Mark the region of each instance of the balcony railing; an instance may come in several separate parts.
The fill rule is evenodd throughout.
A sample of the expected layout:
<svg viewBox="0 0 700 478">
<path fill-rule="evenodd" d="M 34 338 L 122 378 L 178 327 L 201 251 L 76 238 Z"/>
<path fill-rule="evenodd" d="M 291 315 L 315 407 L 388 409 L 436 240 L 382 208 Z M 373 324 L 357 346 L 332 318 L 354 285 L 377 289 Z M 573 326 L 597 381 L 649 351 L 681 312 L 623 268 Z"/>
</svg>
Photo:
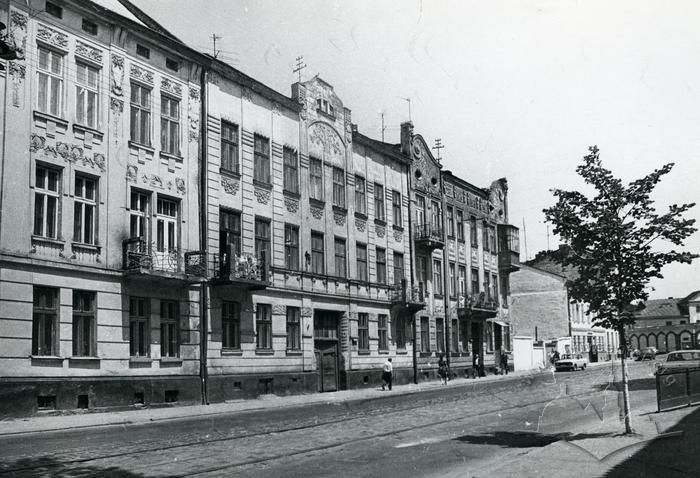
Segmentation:
<svg viewBox="0 0 700 478">
<path fill-rule="evenodd" d="M 415 226 L 414 231 L 414 238 L 417 244 L 420 244 L 432 249 L 438 248 L 444 246 L 444 236 L 442 227 L 430 223 L 426 224 L 420 224 Z"/>
<path fill-rule="evenodd" d="M 491 297 L 485 293 L 482 292 L 474 295 L 460 296 L 458 300 L 458 308 L 465 309 L 473 309 L 491 311 L 497 311 L 499 304 L 498 298 Z"/>
<path fill-rule="evenodd" d="M 239 254 L 231 252 L 225 252 L 214 257 L 214 277 L 218 282 L 247 284 L 251 286 L 265 287 L 269 281 L 269 274 L 267 265 L 264 257 L 257 257 L 256 255 L 245 253 Z"/>
<path fill-rule="evenodd" d="M 400 305 L 412 311 L 415 311 L 423 309 L 425 305 L 425 296 L 423 288 L 418 285 L 414 285 L 413 287 L 408 286 L 407 282 L 404 278 L 399 285 L 398 283 L 391 291 L 391 302 L 395 305 Z"/>
<path fill-rule="evenodd" d="M 205 253 L 201 251 L 185 251 L 179 248 L 171 248 L 167 249 L 159 247 L 154 243 L 150 243 L 139 237 L 123 240 L 123 270 L 130 272 L 176 274 L 183 274 L 202 278 L 206 277 Z"/>
</svg>

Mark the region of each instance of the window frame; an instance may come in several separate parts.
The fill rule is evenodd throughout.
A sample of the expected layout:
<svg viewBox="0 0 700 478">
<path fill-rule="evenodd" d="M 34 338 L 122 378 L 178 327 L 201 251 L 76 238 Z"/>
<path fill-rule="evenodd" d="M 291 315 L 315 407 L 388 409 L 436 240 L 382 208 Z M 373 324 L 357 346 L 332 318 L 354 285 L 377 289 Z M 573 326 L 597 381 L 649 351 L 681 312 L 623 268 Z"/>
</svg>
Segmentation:
<svg viewBox="0 0 700 478">
<path fill-rule="evenodd" d="M 432 266 L 433 264 L 433 294 L 443 296 L 442 271 L 442 262 L 437 259 L 433 259 Z"/>
<path fill-rule="evenodd" d="M 358 351 L 363 352 L 369 352 L 370 348 L 369 333 L 369 314 L 364 312 L 358 312 Z"/>
<path fill-rule="evenodd" d="M 365 282 L 369 282 L 369 273 L 367 261 L 368 261 L 367 250 L 367 244 L 356 242 L 356 274 L 357 280 Z"/>
<path fill-rule="evenodd" d="M 236 211 L 220 209 L 219 214 L 219 253 L 221 258 L 225 254 L 234 254 L 240 257 L 242 249 L 242 236 L 241 213 Z M 233 244 L 233 249 L 229 251 L 229 244 Z"/>
<path fill-rule="evenodd" d="M 291 270 L 298 271 L 300 266 L 299 243 L 299 227 L 292 224 L 285 223 L 284 233 L 285 235 L 284 239 L 285 255 L 285 268 Z"/>
<path fill-rule="evenodd" d="M 221 151 L 220 156 L 220 166 L 222 170 L 236 174 L 240 174 L 240 142 L 239 127 L 237 124 L 221 119 L 220 142 Z"/>
<path fill-rule="evenodd" d="M 332 205 L 344 209 L 346 208 L 345 172 L 342 168 L 334 167 L 332 169 L 332 182 L 333 188 Z"/>
<path fill-rule="evenodd" d="M 451 298 L 455 298 L 457 295 L 457 270 L 455 262 L 449 262 L 448 268 L 449 278 L 449 285 L 450 289 L 449 294 Z"/>
<path fill-rule="evenodd" d="M 180 122 L 181 118 L 180 111 L 180 99 L 168 94 L 161 92 L 160 126 L 161 146 L 161 151 L 168 154 L 176 156 L 181 156 L 180 145 Z"/>
<path fill-rule="evenodd" d="M 461 242 L 465 242 L 464 225 L 464 212 L 460 209 L 456 209 L 456 226 L 457 240 Z"/>
<path fill-rule="evenodd" d="M 402 227 L 403 222 L 402 221 L 402 204 L 401 193 L 396 190 L 392 190 L 392 203 L 393 221 L 393 225 L 397 227 Z"/>
<path fill-rule="evenodd" d="M 134 143 L 146 146 L 151 148 L 152 142 L 152 88 L 132 80 L 130 84 L 130 140 Z M 135 92 L 139 93 L 135 99 Z"/>
<path fill-rule="evenodd" d="M 367 215 L 366 192 L 366 182 L 364 177 L 355 174 L 355 212 L 363 215 Z"/>
<path fill-rule="evenodd" d="M 268 265 L 271 264 L 272 256 L 272 228 L 270 219 L 256 215 L 254 225 L 255 251 L 256 258 L 264 264 Z M 265 255 L 261 255 L 264 250 Z"/>
<path fill-rule="evenodd" d="M 463 265 L 458 265 L 458 294 L 461 296 L 467 296 L 467 268 Z"/>
<path fill-rule="evenodd" d="M 80 174 L 76 174 L 74 179 L 74 225 L 73 242 L 82 244 L 93 245 L 97 244 L 98 220 L 98 210 L 97 206 L 99 202 L 98 198 L 99 186 L 98 179 L 87 175 Z M 88 183 L 92 183 L 92 198 L 87 197 Z M 82 182 L 79 193 L 78 181 Z"/>
<path fill-rule="evenodd" d="M 323 162 L 320 158 L 310 157 L 309 160 L 309 198 L 319 201 L 324 201 L 323 172 Z"/>
<path fill-rule="evenodd" d="M 254 148 L 253 173 L 254 181 L 267 185 L 271 184 L 270 143 L 270 139 L 258 134 L 254 134 Z"/>
<path fill-rule="evenodd" d="M 241 311 L 240 302 L 236 301 L 228 301 L 224 300 L 222 303 L 221 316 L 222 350 L 240 350 L 241 346 Z"/>
<path fill-rule="evenodd" d="M 150 299 L 142 297 L 129 296 L 129 324 L 130 334 L 129 338 L 130 352 L 130 357 L 141 358 L 150 358 L 151 341 L 150 320 Z M 139 326 L 140 331 L 143 335 L 144 343 L 139 339 L 134 342 L 134 337 L 140 337 L 134 334 L 134 325 Z M 136 308 L 136 313 L 133 312 Z"/>
<path fill-rule="evenodd" d="M 72 357 L 96 357 L 96 316 L 97 312 L 96 299 L 96 292 L 74 289 L 73 292 L 72 315 Z M 85 307 L 85 303 L 89 303 L 91 307 Z"/>
<path fill-rule="evenodd" d="M 59 316 L 60 310 L 60 288 L 33 285 L 32 320 L 32 356 L 59 356 L 60 338 Z M 50 296 L 50 302 L 47 300 Z"/>
<path fill-rule="evenodd" d="M 290 147 L 286 146 L 283 149 L 283 179 L 284 183 L 283 186 L 284 190 L 295 194 L 299 194 L 299 164 L 297 151 Z"/>
<path fill-rule="evenodd" d="M 159 318 L 160 342 L 160 354 L 161 358 L 180 358 L 180 349 L 179 302 L 171 300 L 160 300 L 160 314 Z"/>
<path fill-rule="evenodd" d="M 37 164 L 35 171 L 34 198 L 34 216 L 33 235 L 51 239 L 57 239 L 60 235 L 60 223 L 59 218 L 61 217 L 62 169 L 54 168 Z M 55 189 L 51 188 L 52 179 L 51 174 L 54 174 L 53 181 Z"/>
<path fill-rule="evenodd" d="M 271 304 L 256 303 L 256 318 L 255 322 L 256 330 L 256 350 L 273 350 L 272 335 L 272 313 Z"/>
<path fill-rule="evenodd" d="M 287 337 L 286 348 L 289 351 L 297 351 L 301 350 L 301 320 L 300 307 L 286 306 L 286 333 Z"/>
<path fill-rule="evenodd" d="M 387 279 L 386 248 L 375 247 L 375 252 L 376 278 L 377 283 L 382 284 L 387 284 Z"/>
<path fill-rule="evenodd" d="M 421 341 L 420 350 L 421 353 L 430 353 L 430 336 L 429 317 L 421 316 L 420 319 L 420 337 Z"/>
<path fill-rule="evenodd" d="M 139 238 L 148 243 L 150 235 L 150 220 L 151 194 L 144 191 L 132 188 L 130 192 L 130 205 L 129 209 L 130 219 L 130 238 Z M 135 235 L 140 229 L 141 234 Z"/>
<path fill-rule="evenodd" d="M 180 209 L 180 201 L 175 200 L 168 197 L 158 196 L 156 202 L 155 226 L 156 228 L 156 251 L 162 253 L 173 253 L 178 251 L 180 247 L 179 221 Z M 166 250 L 166 233 L 167 235 L 167 244 L 168 248 Z"/>
<path fill-rule="evenodd" d="M 76 123 L 82 125 L 95 129 L 100 129 L 100 68 L 83 61 L 76 61 L 76 100 L 75 104 L 76 112 Z M 89 114 L 89 99 L 93 97 L 93 113 L 91 118 Z M 80 76 L 81 69 L 85 70 L 85 82 L 80 81 Z M 84 97 L 87 101 L 81 105 L 81 91 L 86 92 Z M 94 86 L 90 84 L 90 73 L 94 74 L 95 82 Z"/>
<path fill-rule="evenodd" d="M 378 183 L 374 183 L 374 215 L 375 219 L 381 221 L 386 222 L 384 189 L 383 185 Z"/>
<path fill-rule="evenodd" d="M 343 278 L 347 278 L 347 242 L 345 238 L 335 237 L 334 240 L 334 247 L 335 269 L 335 276 Z M 343 250 L 342 251 L 342 254 L 339 254 L 339 250 Z M 340 249 L 339 246 L 343 246 Z"/>
<path fill-rule="evenodd" d="M 470 244 L 472 248 L 478 248 L 478 235 L 477 218 L 474 216 L 470 216 L 469 223 L 470 221 Z"/>
<path fill-rule="evenodd" d="M 313 273 L 323 275 L 325 274 L 325 237 L 324 233 L 311 230 L 311 267 Z M 320 248 L 318 247 L 320 243 Z"/>
<path fill-rule="evenodd" d="M 43 45 L 39 45 L 37 53 L 37 102 L 36 106 L 38 111 L 58 117 L 63 117 L 65 109 L 65 69 L 66 55 Z M 46 55 L 46 65 L 42 65 L 42 55 Z M 57 59 L 59 64 L 56 72 L 55 68 Z"/>
<path fill-rule="evenodd" d="M 471 268 L 470 282 L 471 284 L 471 295 L 476 295 L 480 293 L 481 292 L 479 278 L 479 272 L 478 268 Z"/>
<path fill-rule="evenodd" d="M 404 254 L 396 251 L 393 251 L 393 260 L 394 282 L 395 285 L 401 285 L 402 281 L 405 277 L 404 260 Z"/>
<path fill-rule="evenodd" d="M 446 336 L 445 323 L 445 318 L 440 317 L 435 318 L 436 326 L 436 351 L 439 353 L 445 353 L 445 340 Z"/>
<path fill-rule="evenodd" d="M 447 235 L 450 239 L 455 237 L 454 224 L 454 210 L 453 206 L 449 205 L 446 207 L 447 219 L 446 217 L 447 227 Z"/>
<path fill-rule="evenodd" d="M 387 314 L 378 314 L 377 318 L 378 330 L 378 347 L 379 351 L 389 351 L 388 329 L 389 331 L 389 318 Z"/>
</svg>

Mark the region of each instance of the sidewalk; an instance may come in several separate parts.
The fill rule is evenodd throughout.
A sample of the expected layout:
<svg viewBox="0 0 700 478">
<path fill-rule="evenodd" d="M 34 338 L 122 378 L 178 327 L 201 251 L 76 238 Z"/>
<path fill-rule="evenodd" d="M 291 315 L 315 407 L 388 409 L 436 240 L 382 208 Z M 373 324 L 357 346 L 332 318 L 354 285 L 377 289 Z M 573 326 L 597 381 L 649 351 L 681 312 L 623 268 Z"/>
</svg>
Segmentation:
<svg viewBox="0 0 700 478">
<path fill-rule="evenodd" d="M 392 391 L 382 391 L 380 385 L 370 388 L 349 390 L 334 392 L 284 396 L 266 395 L 251 399 L 204 405 L 177 406 L 157 408 L 136 408 L 128 411 L 74 413 L 62 415 L 38 416 L 0 420 L 0 436 L 7 436 L 23 434 L 95 427 L 145 424 L 160 421 L 271 409 L 287 408 L 322 403 L 340 403 L 370 399 L 384 398 L 411 394 L 444 387 L 439 381 L 430 381 L 417 384 L 395 385 Z M 478 379 L 456 378 L 447 383 L 447 388 L 472 384 L 483 384 L 549 373 L 548 371 L 521 371 L 503 375 L 490 375 Z"/>
</svg>

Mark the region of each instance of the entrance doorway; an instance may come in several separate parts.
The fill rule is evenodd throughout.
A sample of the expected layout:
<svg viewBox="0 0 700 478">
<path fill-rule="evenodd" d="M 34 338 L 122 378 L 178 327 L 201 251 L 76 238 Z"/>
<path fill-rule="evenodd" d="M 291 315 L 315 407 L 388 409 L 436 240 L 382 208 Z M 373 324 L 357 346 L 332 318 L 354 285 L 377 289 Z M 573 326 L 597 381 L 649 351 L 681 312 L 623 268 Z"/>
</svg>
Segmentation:
<svg viewBox="0 0 700 478">
<path fill-rule="evenodd" d="M 318 376 L 318 392 L 324 392 L 337 391 L 339 388 L 339 355 L 338 332 L 340 320 L 340 312 L 317 310 L 314 313 L 314 345 Z"/>
<path fill-rule="evenodd" d="M 472 351 L 472 357 L 474 357 L 474 354 L 478 354 L 479 358 L 479 367 L 478 374 L 481 376 L 484 372 L 484 362 L 483 339 L 484 329 L 483 331 L 484 324 L 483 320 L 481 321 L 472 321 L 470 326 Z M 474 370 L 473 373 L 477 373 Z"/>
</svg>

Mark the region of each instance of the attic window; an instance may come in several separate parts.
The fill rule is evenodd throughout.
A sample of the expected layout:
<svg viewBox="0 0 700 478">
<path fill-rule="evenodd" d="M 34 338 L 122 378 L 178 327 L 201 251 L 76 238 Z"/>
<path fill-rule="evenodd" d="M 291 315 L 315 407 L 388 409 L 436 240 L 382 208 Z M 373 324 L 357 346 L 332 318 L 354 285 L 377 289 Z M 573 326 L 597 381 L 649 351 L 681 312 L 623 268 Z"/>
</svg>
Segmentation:
<svg viewBox="0 0 700 478">
<path fill-rule="evenodd" d="M 147 59 L 151 58 L 150 57 L 150 49 L 142 45 L 138 44 L 136 46 L 136 51 L 137 55 L 141 56 Z"/>
<path fill-rule="evenodd" d="M 97 35 L 98 29 L 98 28 L 97 24 L 91 21 L 86 19 L 82 19 L 82 30 L 92 35 Z"/>
<path fill-rule="evenodd" d="M 180 70 L 179 69 L 180 65 L 178 61 L 172 59 L 166 58 L 166 67 L 171 70 L 176 71 Z"/>
<path fill-rule="evenodd" d="M 45 9 L 46 13 L 60 19 L 62 19 L 63 15 L 63 9 L 57 5 L 49 2 L 46 2 Z"/>
<path fill-rule="evenodd" d="M 324 99 L 317 99 L 317 110 L 327 114 L 331 116 L 334 116 L 334 109 L 331 103 Z"/>
</svg>

